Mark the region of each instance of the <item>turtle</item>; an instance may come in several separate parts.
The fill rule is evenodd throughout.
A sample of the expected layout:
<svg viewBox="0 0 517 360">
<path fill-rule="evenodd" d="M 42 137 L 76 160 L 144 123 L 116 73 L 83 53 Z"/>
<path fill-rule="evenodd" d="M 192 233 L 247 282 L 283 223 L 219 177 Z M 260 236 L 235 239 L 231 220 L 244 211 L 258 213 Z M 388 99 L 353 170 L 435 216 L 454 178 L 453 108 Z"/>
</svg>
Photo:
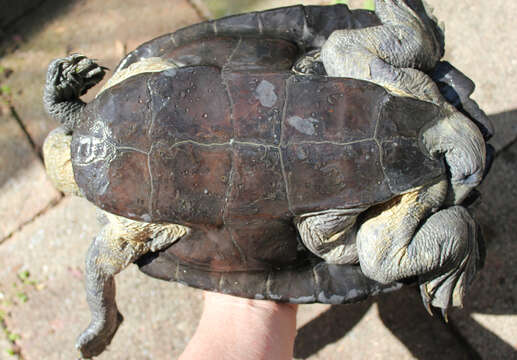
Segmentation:
<svg viewBox="0 0 517 360">
<path fill-rule="evenodd" d="M 180 282 L 195 287 L 251 298 L 300 303 L 349 303 L 411 283 L 419 284 L 425 307 L 446 310 L 461 305 L 466 290 L 482 262 L 481 233 L 463 202 L 487 172 L 490 149 L 486 142 L 493 132 L 489 119 L 469 96 L 475 90 L 472 81 L 448 63 L 439 61 L 443 55 L 443 33 L 425 4 L 419 0 L 376 0 L 376 11 L 350 10 L 346 5 L 320 6 L 293 6 L 232 16 L 200 23 L 146 42 L 123 58 L 112 76 L 92 101 L 86 104 L 79 98 L 103 79 L 107 69 L 83 55 L 73 54 L 49 64 L 43 100 L 46 111 L 62 125 L 47 136 L 43 149 L 47 173 L 61 191 L 85 197 L 103 213 L 104 226 L 89 248 L 86 261 L 86 293 L 93 320 L 75 344 L 85 358 L 100 354 L 110 342 L 123 318 L 116 307 L 114 276 L 133 262 L 145 273 L 156 278 Z"/>
</svg>

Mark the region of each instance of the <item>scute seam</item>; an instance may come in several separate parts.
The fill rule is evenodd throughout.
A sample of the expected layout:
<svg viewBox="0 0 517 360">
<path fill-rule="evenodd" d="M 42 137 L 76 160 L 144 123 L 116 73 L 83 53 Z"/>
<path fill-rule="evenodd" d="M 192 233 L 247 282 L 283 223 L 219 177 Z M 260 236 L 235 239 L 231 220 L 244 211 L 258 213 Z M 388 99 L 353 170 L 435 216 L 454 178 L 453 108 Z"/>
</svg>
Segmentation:
<svg viewBox="0 0 517 360">
<path fill-rule="evenodd" d="M 389 179 L 386 172 L 384 162 L 384 158 L 383 154 L 382 145 L 377 136 L 378 134 L 378 129 L 384 107 L 384 106 L 389 100 L 390 94 L 386 93 L 385 97 L 378 106 L 377 111 L 377 118 L 373 138 L 378 147 L 380 167 L 384 177 L 383 181 L 387 184 L 389 190 L 392 194 L 392 195 L 396 193 L 393 190 L 390 185 Z"/>
<path fill-rule="evenodd" d="M 288 211 L 294 216 L 295 215 L 292 209 L 290 198 L 289 190 L 286 171 L 283 157 L 282 146 L 284 143 L 285 122 L 286 120 L 287 106 L 289 99 L 289 87 L 292 82 L 292 79 L 294 79 L 294 75 L 290 75 L 284 82 L 285 93 L 284 94 L 284 105 L 282 110 L 281 123 L 281 129 L 279 147 L 278 146 L 281 167 L 285 188 L 288 207 Z"/>
<path fill-rule="evenodd" d="M 154 191 L 154 181 L 152 172 L 151 159 L 151 155 L 154 144 L 152 144 L 148 154 L 147 155 L 147 163 L 149 175 L 150 187 L 150 191 L 148 208 L 149 214 L 152 220 L 153 216 L 153 211 Z"/>
<path fill-rule="evenodd" d="M 228 65 L 239 48 L 242 42 L 242 37 L 239 37 L 237 43 L 235 47 L 232 51 L 231 53 L 226 60 L 225 64 L 223 65 L 221 69 L 221 73 L 223 73 L 228 70 Z"/>
</svg>

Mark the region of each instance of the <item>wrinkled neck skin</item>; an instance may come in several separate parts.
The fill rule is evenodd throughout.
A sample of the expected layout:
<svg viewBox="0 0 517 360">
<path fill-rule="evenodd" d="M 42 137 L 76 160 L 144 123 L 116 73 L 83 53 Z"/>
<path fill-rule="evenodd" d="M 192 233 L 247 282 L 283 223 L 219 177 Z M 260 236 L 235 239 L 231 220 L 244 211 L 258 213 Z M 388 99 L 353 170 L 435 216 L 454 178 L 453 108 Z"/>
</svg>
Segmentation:
<svg viewBox="0 0 517 360">
<path fill-rule="evenodd" d="M 63 125 L 63 126 L 70 134 L 79 122 L 82 111 L 86 105 L 83 101 L 76 97 L 75 98 L 63 100 L 58 98 L 48 84 L 45 87 L 43 100 L 45 108 L 49 115 Z"/>
</svg>

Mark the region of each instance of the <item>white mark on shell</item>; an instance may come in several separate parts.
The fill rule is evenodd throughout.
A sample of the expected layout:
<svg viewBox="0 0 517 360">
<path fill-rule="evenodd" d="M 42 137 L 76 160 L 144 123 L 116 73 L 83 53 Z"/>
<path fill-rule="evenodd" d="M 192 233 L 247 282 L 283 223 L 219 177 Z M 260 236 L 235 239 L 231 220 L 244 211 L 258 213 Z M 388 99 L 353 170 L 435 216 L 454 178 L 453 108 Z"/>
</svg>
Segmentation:
<svg viewBox="0 0 517 360">
<path fill-rule="evenodd" d="M 315 128 L 314 124 L 319 122 L 318 120 L 311 117 L 305 119 L 298 116 L 293 116 L 287 119 L 288 123 L 301 133 L 308 135 L 314 135 L 316 131 Z"/>
<path fill-rule="evenodd" d="M 79 136 L 79 144 L 76 157 L 76 162 L 80 165 L 86 165 L 91 163 L 95 161 L 106 160 L 109 154 L 115 150 L 111 149 L 110 148 L 109 144 L 102 139 L 92 136 Z"/>
<path fill-rule="evenodd" d="M 272 108 L 276 102 L 278 97 L 274 91 L 275 87 L 273 84 L 266 80 L 262 80 L 256 89 L 254 95 L 260 102 L 262 106 Z"/>
<path fill-rule="evenodd" d="M 151 218 L 149 214 L 143 214 L 141 217 L 142 220 L 146 222 L 150 222 L 151 220 Z"/>
</svg>

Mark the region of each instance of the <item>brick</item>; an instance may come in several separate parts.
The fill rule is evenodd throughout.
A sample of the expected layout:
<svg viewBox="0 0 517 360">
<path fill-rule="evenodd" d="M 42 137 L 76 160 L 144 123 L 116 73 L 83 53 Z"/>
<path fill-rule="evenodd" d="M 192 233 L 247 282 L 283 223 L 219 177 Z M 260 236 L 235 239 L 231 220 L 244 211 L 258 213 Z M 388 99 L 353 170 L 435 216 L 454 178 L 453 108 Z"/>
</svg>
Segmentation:
<svg viewBox="0 0 517 360">
<path fill-rule="evenodd" d="M 42 162 L 37 156 L 25 135 L 14 118 L 7 114 L 2 114 L 0 118 L 0 162 L 0 219 L 0 242 L 6 237 L 43 210 L 50 204 L 57 200 L 60 196 L 47 178 Z"/>
</svg>

